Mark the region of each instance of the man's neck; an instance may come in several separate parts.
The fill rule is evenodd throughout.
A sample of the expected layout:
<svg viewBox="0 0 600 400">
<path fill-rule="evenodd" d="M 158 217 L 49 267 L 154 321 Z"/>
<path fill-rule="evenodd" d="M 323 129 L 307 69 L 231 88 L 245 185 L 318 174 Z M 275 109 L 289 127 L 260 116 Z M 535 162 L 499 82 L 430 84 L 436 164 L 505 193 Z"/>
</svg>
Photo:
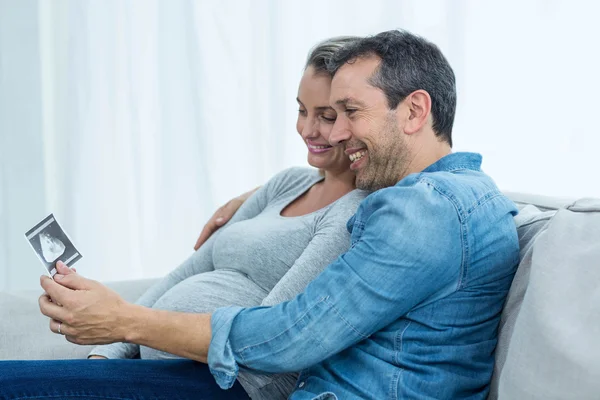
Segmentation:
<svg viewBox="0 0 600 400">
<path fill-rule="evenodd" d="M 423 146 L 413 153 L 412 161 L 408 165 L 403 175 L 400 180 L 409 175 L 415 173 L 419 173 L 442 158 L 452 153 L 451 147 L 445 142 L 441 143 L 439 142 L 435 145 Z"/>
</svg>

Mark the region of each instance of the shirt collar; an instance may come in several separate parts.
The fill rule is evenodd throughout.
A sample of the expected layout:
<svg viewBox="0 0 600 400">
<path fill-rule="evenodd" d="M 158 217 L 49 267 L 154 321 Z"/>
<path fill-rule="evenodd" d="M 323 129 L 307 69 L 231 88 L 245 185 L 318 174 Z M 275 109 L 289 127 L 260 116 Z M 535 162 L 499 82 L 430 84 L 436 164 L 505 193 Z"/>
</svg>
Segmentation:
<svg viewBox="0 0 600 400">
<path fill-rule="evenodd" d="M 482 163 L 482 157 L 479 153 L 457 152 L 445 156 L 430 166 L 423 170 L 423 172 L 427 172 L 450 171 L 462 169 L 466 169 L 479 171 Z"/>
</svg>

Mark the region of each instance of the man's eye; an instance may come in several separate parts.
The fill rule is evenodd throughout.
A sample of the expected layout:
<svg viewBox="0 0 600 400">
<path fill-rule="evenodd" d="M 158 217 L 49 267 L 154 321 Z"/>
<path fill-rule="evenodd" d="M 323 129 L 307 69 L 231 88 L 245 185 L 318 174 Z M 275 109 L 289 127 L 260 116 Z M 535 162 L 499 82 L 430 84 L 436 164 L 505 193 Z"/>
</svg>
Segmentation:
<svg viewBox="0 0 600 400">
<path fill-rule="evenodd" d="M 346 109 L 345 111 L 346 115 L 350 116 L 351 115 L 358 110 L 354 109 Z"/>
<path fill-rule="evenodd" d="M 305 116 L 306 116 L 307 112 L 306 110 L 300 109 L 299 108 L 298 112 L 300 115 Z"/>
</svg>

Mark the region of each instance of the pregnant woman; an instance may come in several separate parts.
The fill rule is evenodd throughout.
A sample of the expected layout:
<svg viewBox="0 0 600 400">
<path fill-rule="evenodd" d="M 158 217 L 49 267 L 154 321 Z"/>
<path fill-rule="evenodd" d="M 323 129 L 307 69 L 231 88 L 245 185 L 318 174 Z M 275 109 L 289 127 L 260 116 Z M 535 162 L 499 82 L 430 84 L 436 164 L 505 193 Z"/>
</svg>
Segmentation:
<svg viewBox="0 0 600 400">
<path fill-rule="evenodd" d="M 311 50 L 299 87 L 297 100 L 299 105 L 297 130 L 308 150 L 308 163 L 316 169 L 292 168 L 279 173 L 251 196 L 227 224 L 207 241 L 186 261 L 148 291 L 138 300 L 137 304 L 157 309 L 191 313 L 209 313 L 220 307 L 234 305 L 245 307 L 263 305 L 274 305 L 293 298 L 332 261 L 340 254 L 347 250 L 350 242 L 346 224 L 366 194 L 354 188 L 354 173 L 349 168 L 350 162 L 342 147 L 331 147 L 328 142 L 329 133 L 337 115 L 329 105 L 330 75 L 326 69 L 327 58 L 353 38 L 333 38 L 322 43 Z M 265 375 L 246 371 L 239 375 L 238 380 L 252 399 L 285 399 L 295 386 L 296 374 Z M 129 358 L 154 359 L 174 359 L 179 357 L 149 348 L 129 343 L 117 343 L 94 348 L 89 358 L 125 359 Z"/>
</svg>

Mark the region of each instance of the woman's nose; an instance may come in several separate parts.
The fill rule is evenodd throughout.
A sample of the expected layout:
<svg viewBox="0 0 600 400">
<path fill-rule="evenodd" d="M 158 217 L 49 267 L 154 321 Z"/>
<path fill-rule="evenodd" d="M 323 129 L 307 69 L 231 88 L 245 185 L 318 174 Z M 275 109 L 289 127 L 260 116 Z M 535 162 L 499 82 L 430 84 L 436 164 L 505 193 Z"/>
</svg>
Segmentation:
<svg viewBox="0 0 600 400">
<path fill-rule="evenodd" d="M 307 120 L 301 133 L 303 138 L 314 138 L 319 136 L 319 132 L 318 125 L 316 124 L 314 120 Z"/>
</svg>

